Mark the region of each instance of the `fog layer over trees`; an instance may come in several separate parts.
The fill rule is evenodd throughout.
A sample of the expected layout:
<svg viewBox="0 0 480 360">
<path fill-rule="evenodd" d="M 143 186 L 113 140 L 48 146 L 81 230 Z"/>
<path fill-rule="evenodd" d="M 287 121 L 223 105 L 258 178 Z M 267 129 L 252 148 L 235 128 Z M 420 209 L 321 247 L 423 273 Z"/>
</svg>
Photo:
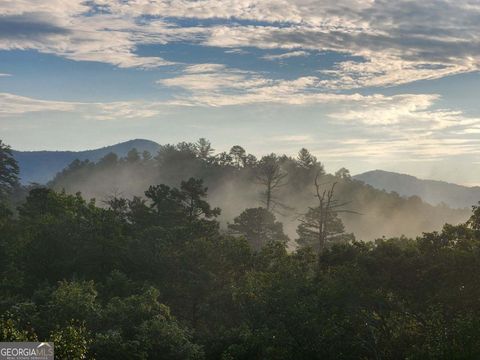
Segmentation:
<svg viewBox="0 0 480 360">
<path fill-rule="evenodd" d="M 143 197 L 145 189 L 154 184 L 167 184 L 178 188 L 181 181 L 192 177 L 202 179 L 209 190 L 209 202 L 223 209 L 219 219 L 224 230 L 244 209 L 262 207 L 272 212 L 283 224 L 287 234 L 293 241 L 297 236 L 296 229 L 310 206 L 316 207 L 318 200 L 316 196 L 315 177 L 319 177 L 320 191 L 328 190 L 335 183 L 335 200 L 344 205 L 342 209 L 352 211 L 339 213 L 347 233 L 354 233 L 357 239 L 372 240 L 384 236 L 388 237 L 401 235 L 416 236 L 428 231 L 438 230 L 447 222 L 456 224 L 465 221 L 469 215 L 469 209 L 451 209 L 444 205 L 430 206 L 417 197 L 403 198 L 396 194 L 380 191 L 351 178 L 347 169 L 342 168 L 334 174 L 326 174 L 320 161 L 306 149 L 301 149 L 296 157 L 272 154 L 257 158 L 238 145 L 232 147 L 230 151 L 214 154 L 214 150 L 207 140 L 201 139 L 196 143 L 182 143 L 162 146 L 158 154 L 140 153 L 133 150 L 124 158 L 119 158 L 114 154 L 109 154 L 96 163 L 85 161 L 75 161 L 49 184 L 53 189 L 73 194 L 80 191 L 86 199 L 95 198 L 100 204 L 113 196 L 129 198 L 136 196 Z"/>
</svg>

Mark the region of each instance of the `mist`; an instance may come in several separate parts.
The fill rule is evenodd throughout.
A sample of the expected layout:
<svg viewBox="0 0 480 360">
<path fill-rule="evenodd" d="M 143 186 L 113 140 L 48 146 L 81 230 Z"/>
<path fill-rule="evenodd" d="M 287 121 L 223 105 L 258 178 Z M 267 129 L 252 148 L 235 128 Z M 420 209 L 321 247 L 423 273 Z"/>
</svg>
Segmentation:
<svg viewBox="0 0 480 360">
<path fill-rule="evenodd" d="M 48 184 L 55 190 L 64 190 L 68 193 L 80 193 L 87 199 L 95 199 L 100 206 L 106 206 L 106 202 L 113 197 L 120 197 L 130 199 L 134 197 L 144 197 L 144 193 L 150 185 L 163 184 L 178 188 L 181 181 L 191 177 L 203 179 L 204 183 L 208 188 L 208 202 L 213 206 L 221 208 L 222 212 L 218 219 L 223 230 L 237 216 L 247 208 L 265 206 L 264 187 L 256 180 L 256 170 L 259 165 L 258 159 L 248 164 L 243 164 L 227 153 L 213 155 L 210 150 L 201 156 L 195 149 L 195 144 L 181 143 L 175 146 L 163 146 L 157 154 L 139 154 L 133 149 L 126 158 L 118 158 L 112 153 L 95 163 L 87 161 L 75 161 Z M 316 163 L 311 168 L 299 166 L 299 159 L 281 155 L 274 155 L 285 178 L 281 185 L 272 192 L 278 206 L 273 206 L 272 210 L 278 220 L 283 223 L 285 233 L 289 236 L 292 246 L 297 236 L 296 231 L 301 216 L 311 207 L 317 206 L 315 195 L 314 178 L 320 171 L 321 177 L 322 189 L 328 189 L 336 182 L 335 198 L 345 204 L 344 208 L 352 212 L 339 214 L 345 226 L 346 232 L 354 234 L 357 240 L 369 241 L 384 237 L 388 238 L 401 236 L 414 237 L 419 236 L 424 232 L 440 230 L 445 223 L 457 224 L 466 221 L 470 213 L 470 209 L 452 209 L 443 204 L 434 206 L 427 203 L 415 196 L 408 198 L 397 194 L 378 190 L 348 176 L 342 177 L 324 173 L 322 164 L 315 159 Z"/>
</svg>

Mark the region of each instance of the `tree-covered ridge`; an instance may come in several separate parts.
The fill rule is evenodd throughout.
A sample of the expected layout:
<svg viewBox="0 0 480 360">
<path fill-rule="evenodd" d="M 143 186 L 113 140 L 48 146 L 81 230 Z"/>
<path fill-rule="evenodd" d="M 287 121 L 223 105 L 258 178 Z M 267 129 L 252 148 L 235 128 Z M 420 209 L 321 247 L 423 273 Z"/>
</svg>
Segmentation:
<svg viewBox="0 0 480 360">
<path fill-rule="evenodd" d="M 383 236 L 397 236 L 401 234 L 416 236 L 423 232 L 440 229 L 445 222 L 457 224 L 468 219 L 468 209 L 454 210 L 443 205 L 433 206 L 425 203 L 418 197 L 404 198 L 396 194 L 377 190 L 358 181 L 352 180 L 347 169 L 342 168 L 333 175 L 325 174 L 322 164 L 307 149 L 301 149 L 296 157 L 270 154 L 258 159 L 240 146 L 233 146 L 230 151 L 216 154 L 207 140 L 201 138 L 198 143 L 182 143 L 162 146 L 157 154 L 142 153 L 132 150 L 124 159 L 110 153 L 96 163 L 88 161 L 74 161 L 49 184 L 53 189 L 73 194 L 80 192 L 87 198 L 95 198 L 102 201 L 116 195 L 129 198 L 142 195 L 150 185 L 165 184 L 176 187 L 182 181 L 191 177 L 202 179 L 209 190 L 210 202 L 223 210 L 219 218 L 224 228 L 245 209 L 263 207 L 272 210 L 284 225 L 284 230 L 292 239 L 296 237 L 298 223 L 309 207 L 316 207 L 314 180 L 318 174 L 322 175 L 319 183 L 324 184 L 321 190 L 327 189 L 336 182 L 335 195 L 339 203 L 348 203 L 345 209 L 354 211 L 362 215 L 356 215 L 344 212 L 339 214 L 348 233 L 354 232 L 358 239 L 371 240 Z"/>
<path fill-rule="evenodd" d="M 177 186 L 155 185 L 147 188 L 143 198 L 111 197 L 103 207 L 80 196 L 45 188 L 32 189 L 16 212 L 0 212 L 0 341 L 54 340 L 57 359 L 390 359 L 477 359 L 480 355 L 480 279 L 480 207 L 474 207 L 470 218 L 465 224 L 444 226 L 441 232 L 430 232 L 414 240 L 403 237 L 364 242 L 330 236 L 318 249 L 300 241 L 298 250 L 287 251 L 283 227 L 274 214 L 263 207 L 247 209 L 235 217 L 228 232 L 222 231 L 217 220 L 221 210 L 210 205 L 207 188 L 200 179 L 188 178 Z M 337 220 L 331 222 L 327 216 L 325 225 L 332 233 L 341 223 L 332 212 L 326 212 Z M 314 213 L 304 212 L 308 219 L 318 219 Z"/>
<path fill-rule="evenodd" d="M 451 358 L 452 353 L 476 356 L 479 343 L 477 298 L 480 290 L 476 274 L 479 269 L 479 229 L 478 208 L 467 225 L 446 226 L 441 233 L 429 233 L 416 240 L 400 239 L 380 240 L 375 243 L 352 242 L 332 245 L 317 255 L 309 246 L 288 254 L 281 236 L 270 239 L 257 251 L 252 250 L 244 238 L 219 234 L 215 221 L 203 215 L 190 217 L 191 209 L 181 196 L 172 202 L 179 212 L 158 206 L 156 194 L 148 203 L 136 199 L 116 208 L 99 208 L 79 197 L 37 188 L 31 191 L 17 218 L 8 217 L 2 221 L 2 259 L 2 312 L 3 340 L 30 338 L 53 339 L 72 336 L 60 353 L 74 352 L 99 359 L 127 358 L 154 359 L 160 352 L 167 358 L 360 358 L 404 358 Z M 170 198 L 170 191 L 182 193 L 182 189 L 166 189 L 161 198 Z"/>
</svg>

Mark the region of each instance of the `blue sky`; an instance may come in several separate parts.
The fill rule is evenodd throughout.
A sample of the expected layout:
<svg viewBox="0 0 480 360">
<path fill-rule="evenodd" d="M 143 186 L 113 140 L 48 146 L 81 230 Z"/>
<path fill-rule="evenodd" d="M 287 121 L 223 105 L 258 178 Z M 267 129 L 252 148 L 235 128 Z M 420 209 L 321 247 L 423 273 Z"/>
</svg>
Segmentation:
<svg viewBox="0 0 480 360">
<path fill-rule="evenodd" d="M 0 138 L 20 150 L 56 149 L 78 150 L 103 146 L 134 138 L 147 138 L 162 144 L 207 137 L 220 152 L 238 143 L 259 156 L 272 151 L 293 155 L 302 147 L 308 147 L 332 172 L 343 165 L 355 173 L 379 168 L 465 184 L 480 184 L 480 104 L 478 100 L 480 56 L 480 4 L 473 0 L 425 0 L 421 2 L 398 0 L 275 0 L 263 1 L 241 0 L 90 0 L 0 1 Z"/>
</svg>

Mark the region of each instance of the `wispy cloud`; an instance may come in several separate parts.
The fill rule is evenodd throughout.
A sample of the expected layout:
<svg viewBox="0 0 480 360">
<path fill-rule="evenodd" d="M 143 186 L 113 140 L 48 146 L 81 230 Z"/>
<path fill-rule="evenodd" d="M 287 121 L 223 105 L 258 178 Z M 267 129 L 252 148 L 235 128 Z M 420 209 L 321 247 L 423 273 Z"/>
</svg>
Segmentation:
<svg viewBox="0 0 480 360">
<path fill-rule="evenodd" d="M 157 117 L 181 105 L 221 106 L 263 102 L 286 105 L 306 105 L 314 107 L 319 104 L 328 109 L 326 121 L 338 131 L 323 134 L 321 140 L 317 138 L 318 134 L 305 132 L 272 136 L 268 141 L 281 144 L 289 149 L 307 145 L 324 160 L 347 159 L 357 159 L 373 161 L 395 161 L 399 159 L 408 159 L 412 161 L 425 161 L 438 160 L 461 155 L 480 156 L 480 149 L 478 145 L 478 131 L 480 127 L 480 118 L 470 117 L 457 110 L 436 108 L 440 96 L 433 94 L 407 94 L 391 96 L 373 95 L 312 94 L 295 101 L 290 100 L 292 92 L 301 91 L 312 84 L 311 80 L 301 80 L 293 83 L 269 83 L 265 85 L 261 80 L 255 91 L 246 91 L 240 80 L 236 90 L 240 92 L 239 96 L 225 95 L 223 79 L 204 94 L 205 88 L 197 85 L 196 79 L 188 90 L 193 92 L 186 100 L 99 102 L 90 103 L 43 100 L 6 93 L 0 93 L 0 118 L 10 118 L 37 112 L 65 112 L 88 119 L 103 121 L 132 121 Z M 207 64 L 188 69 L 183 76 L 204 74 L 220 69 L 212 64 Z M 188 82 L 184 79 L 181 86 L 187 86 Z"/>
<path fill-rule="evenodd" d="M 378 126 L 408 125 L 411 130 L 417 130 L 427 124 L 430 129 L 439 130 L 450 127 L 468 126 L 479 121 L 478 119 L 465 117 L 461 111 L 445 109 L 432 109 L 440 96 L 435 94 L 403 94 L 393 96 L 375 95 L 368 97 L 368 101 L 352 102 L 342 107 L 343 110 L 334 112 L 329 116 L 340 121 L 353 122 L 358 122 L 365 125 Z"/>
<path fill-rule="evenodd" d="M 75 110 L 78 104 L 58 101 L 47 101 L 30 98 L 7 93 L 0 93 L 0 117 L 19 115 L 31 112 L 52 111 L 71 111 Z"/>
<path fill-rule="evenodd" d="M 0 117 L 11 117 L 38 112 L 58 112 L 75 113 L 87 118 L 98 120 L 133 119 L 139 119 L 152 117 L 161 113 L 169 104 L 162 102 L 147 102 L 135 101 L 113 102 L 79 102 L 57 101 L 37 99 L 8 93 L 0 93 Z"/>
<path fill-rule="evenodd" d="M 53 7 L 28 1 L 0 3 L 0 45 L 0 49 L 7 50 L 23 50 L 32 49 L 45 53 L 53 54 L 73 60 L 80 61 L 93 61 L 107 63 L 120 67 L 140 67 L 145 68 L 162 66 L 172 64 L 159 57 L 140 56 L 136 54 L 136 49 L 147 32 L 152 36 L 160 32 L 162 28 L 159 22 L 152 22 L 148 30 L 137 24 L 134 19 L 125 18 L 111 14 L 102 14 L 91 16 L 85 16 L 92 10 L 82 2 L 54 2 L 58 7 Z M 161 35 L 168 37 L 168 29 Z M 164 40 L 157 37 L 155 41 L 159 43 Z"/>
<path fill-rule="evenodd" d="M 159 85 L 181 89 L 184 93 L 176 96 L 176 104 L 183 105 L 212 106 L 217 107 L 222 106 L 245 105 L 263 103 L 271 103 L 297 105 L 302 105 L 316 103 L 340 101 L 344 99 L 353 99 L 361 96 L 357 94 L 347 95 L 318 92 L 319 79 L 315 77 L 300 77 L 294 80 L 272 79 L 264 77 L 257 73 L 229 68 L 220 64 L 200 64 L 186 67 L 181 75 L 156 81 Z"/>
<path fill-rule="evenodd" d="M 159 0 L 154 2 L 107 0 L 55 0 L 40 2 L 33 0 L 0 2 L 0 49 L 33 49 L 81 61 L 99 61 L 122 67 L 154 67 L 172 64 L 159 56 L 140 56 L 136 49 L 143 44 L 165 44 L 177 42 L 215 46 L 240 51 L 246 47 L 289 50 L 283 54 L 265 55 L 264 59 L 279 60 L 294 56 L 307 56 L 310 50 L 331 51 L 358 57 L 363 60 L 339 61 L 332 71 L 322 73 L 326 78 L 322 84 L 327 89 L 361 88 L 367 86 L 388 86 L 406 83 L 422 79 L 432 79 L 454 74 L 476 71 L 480 68 L 480 6 L 469 0 L 412 2 L 407 0 L 392 1 L 352 0 L 329 0 L 313 3 L 308 0 L 274 0 L 266 2 L 250 0 L 203 1 Z M 175 20 L 182 18 L 202 20 L 215 19 L 198 26 L 183 26 Z"/>
<path fill-rule="evenodd" d="M 281 60 L 296 57 L 304 57 L 309 55 L 310 53 L 306 51 L 297 50 L 299 51 L 294 51 L 281 54 L 276 54 L 264 55 L 262 58 L 266 60 L 272 60 L 270 61 L 277 60 Z"/>
</svg>

